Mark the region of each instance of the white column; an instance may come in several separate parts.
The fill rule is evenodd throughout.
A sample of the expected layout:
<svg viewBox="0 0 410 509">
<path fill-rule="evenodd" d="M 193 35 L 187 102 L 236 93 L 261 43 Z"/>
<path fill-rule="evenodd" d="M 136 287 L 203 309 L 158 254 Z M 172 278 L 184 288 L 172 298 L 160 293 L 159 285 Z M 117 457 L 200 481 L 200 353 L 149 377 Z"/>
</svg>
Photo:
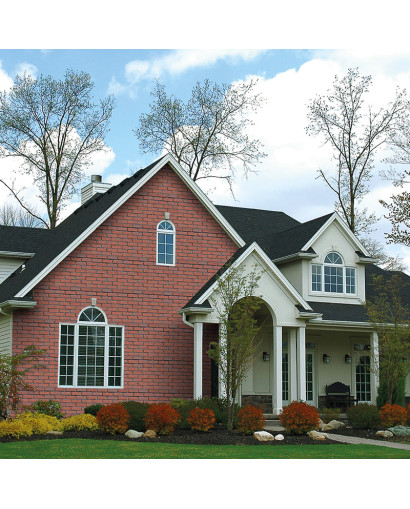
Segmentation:
<svg viewBox="0 0 410 509">
<path fill-rule="evenodd" d="M 376 405 L 377 394 L 379 383 L 379 355 L 378 336 L 377 332 L 372 332 L 370 335 L 370 342 L 372 357 L 371 361 L 372 365 L 371 374 L 371 403 Z"/>
<path fill-rule="evenodd" d="M 219 398 L 226 398 L 227 396 L 225 383 L 224 378 L 222 374 L 222 370 L 221 366 L 218 366 L 218 377 L 219 391 L 218 389 L 219 394 Z M 223 325 L 219 323 L 219 344 L 222 349 L 225 339 L 225 335 L 223 332 Z"/>
<path fill-rule="evenodd" d="M 193 393 L 194 399 L 202 398 L 202 360 L 203 338 L 203 322 L 195 322 L 194 325 L 194 388 Z"/>
<path fill-rule="evenodd" d="M 282 327 L 278 326 L 273 326 L 273 343 L 271 365 L 272 400 L 272 414 L 278 415 L 282 409 Z"/>
<path fill-rule="evenodd" d="M 297 330 L 297 395 L 298 393 L 297 399 L 300 401 L 306 401 L 306 353 L 305 332 L 305 328 L 300 326 Z"/>
<path fill-rule="evenodd" d="M 288 360 L 289 364 L 288 368 L 289 374 L 289 403 L 298 400 L 297 387 L 297 332 L 295 328 L 291 328 L 289 332 L 288 349 Z"/>
</svg>

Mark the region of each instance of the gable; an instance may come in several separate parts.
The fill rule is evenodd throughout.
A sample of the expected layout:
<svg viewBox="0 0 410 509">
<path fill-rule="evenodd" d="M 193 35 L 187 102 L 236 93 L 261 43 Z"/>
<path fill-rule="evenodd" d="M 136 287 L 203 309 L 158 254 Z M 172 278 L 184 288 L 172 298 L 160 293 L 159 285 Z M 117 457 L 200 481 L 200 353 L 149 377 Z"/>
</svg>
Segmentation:
<svg viewBox="0 0 410 509">
<path fill-rule="evenodd" d="M 311 247 L 318 256 L 313 261 L 313 263 L 323 263 L 326 255 L 331 251 L 338 252 L 343 258 L 345 265 L 355 266 L 358 260 L 356 252 L 357 251 L 357 247 L 347 235 L 337 222 L 332 222 L 314 241 L 311 245 Z"/>
</svg>

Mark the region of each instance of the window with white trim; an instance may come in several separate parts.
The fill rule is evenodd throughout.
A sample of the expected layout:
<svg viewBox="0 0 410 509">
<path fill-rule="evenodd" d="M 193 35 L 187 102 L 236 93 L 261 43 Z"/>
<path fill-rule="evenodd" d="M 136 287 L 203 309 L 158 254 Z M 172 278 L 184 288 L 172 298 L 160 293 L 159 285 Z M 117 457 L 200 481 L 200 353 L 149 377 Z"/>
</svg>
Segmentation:
<svg viewBox="0 0 410 509">
<path fill-rule="evenodd" d="M 157 226 L 157 264 L 164 265 L 175 265 L 175 229 L 172 223 L 167 220 L 162 220 Z"/>
<path fill-rule="evenodd" d="M 59 371 L 59 386 L 64 387 L 122 387 L 123 383 L 123 326 L 109 325 L 103 311 L 95 307 L 90 307 L 83 310 L 80 314 L 76 324 L 60 324 Z"/>
<path fill-rule="evenodd" d="M 312 264 L 311 277 L 311 288 L 312 292 L 331 293 L 339 294 L 356 295 L 356 268 L 346 267 L 340 254 L 335 252 L 329 252 L 325 258 L 323 264 Z"/>
</svg>

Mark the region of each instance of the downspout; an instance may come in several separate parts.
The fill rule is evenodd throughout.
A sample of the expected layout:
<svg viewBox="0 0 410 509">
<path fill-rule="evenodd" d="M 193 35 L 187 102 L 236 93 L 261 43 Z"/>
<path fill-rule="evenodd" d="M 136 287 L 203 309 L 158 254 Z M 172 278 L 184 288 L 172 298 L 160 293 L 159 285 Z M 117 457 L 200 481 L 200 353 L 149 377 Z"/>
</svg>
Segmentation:
<svg viewBox="0 0 410 509">
<path fill-rule="evenodd" d="M 0 308 L 0 315 L 8 316 L 8 317 L 12 316 L 11 313 L 7 313 L 4 311 L 2 310 L 4 309 Z"/>
</svg>

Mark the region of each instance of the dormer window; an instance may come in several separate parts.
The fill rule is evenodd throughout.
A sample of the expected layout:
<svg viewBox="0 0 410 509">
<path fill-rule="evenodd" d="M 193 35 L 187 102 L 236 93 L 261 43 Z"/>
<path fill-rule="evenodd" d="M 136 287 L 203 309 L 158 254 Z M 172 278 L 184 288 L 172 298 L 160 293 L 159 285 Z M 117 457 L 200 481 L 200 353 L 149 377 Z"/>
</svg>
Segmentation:
<svg viewBox="0 0 410 509">
<path fill-rule="evenodd" d="M 159 223 L 157 227 L 157 264 L 162 265 L 175 265 L 175 229 L 172 223 L 168 220 L 164 220 Z"/>
<path fill-rule="evenodd" d="M 312 292 L 329 293 L 344 295 L 342 294 L 352 295 L 356 294 L 356 268 L 345 267 L 343 259 L 339 253 L 335 252 L 329 252 L 325 258 L 323 265 L 316 264 L 312 264 Z"/>
</svg>

